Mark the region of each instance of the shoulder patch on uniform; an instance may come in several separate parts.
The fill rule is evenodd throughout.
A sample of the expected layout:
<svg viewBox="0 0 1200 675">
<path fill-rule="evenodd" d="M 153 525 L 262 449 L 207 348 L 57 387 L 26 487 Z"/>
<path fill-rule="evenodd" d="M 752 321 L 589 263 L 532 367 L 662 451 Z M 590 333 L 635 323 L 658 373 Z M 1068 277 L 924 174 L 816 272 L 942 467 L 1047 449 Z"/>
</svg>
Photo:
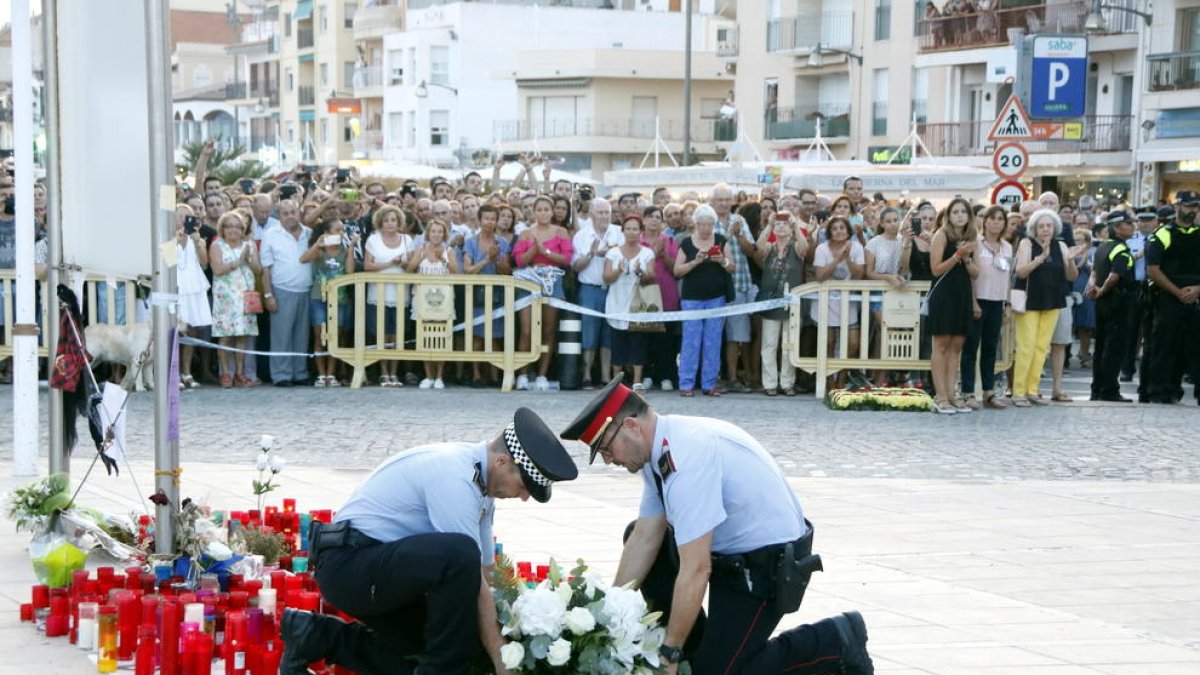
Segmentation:
<svg viewBox="0 0 1200 675">
<path fill-rule="evenodd" d="M 658 461 L 658 470 L 664 481 L 670 475 L 677 471 L 676 467 L 671 454 L 669 443 L 665 437 L 662 443 L 662 453 Z"/>
</svg>

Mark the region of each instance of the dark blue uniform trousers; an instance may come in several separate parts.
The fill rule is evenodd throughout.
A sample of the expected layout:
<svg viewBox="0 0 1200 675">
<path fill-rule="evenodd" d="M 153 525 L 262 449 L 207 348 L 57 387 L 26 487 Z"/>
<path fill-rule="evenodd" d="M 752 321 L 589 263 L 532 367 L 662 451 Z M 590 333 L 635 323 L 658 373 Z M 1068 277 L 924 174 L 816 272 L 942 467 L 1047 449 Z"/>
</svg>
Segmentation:
<svg viewBox="0 0 1200 675">
<path fill-rule="evenodd" d="M 335 653 L 326 655 L 326 660 L 363 673 L 409 673 L 404 657 L 418 657 L 421 675 L 460 675 L 468 672 L 469 663 L 482 648 L 479 637 L 477 601 L 481 582 L 480 552 L 473 539 L 462 534 L 430 533 L 362 548 L 340 547 L 322 551 L 315 576 L 323 597 L 337 608 L 359 619 L 370 631 L 353 624 L 340 624 L 341 640 L 332 640 Z"/>
</svg>

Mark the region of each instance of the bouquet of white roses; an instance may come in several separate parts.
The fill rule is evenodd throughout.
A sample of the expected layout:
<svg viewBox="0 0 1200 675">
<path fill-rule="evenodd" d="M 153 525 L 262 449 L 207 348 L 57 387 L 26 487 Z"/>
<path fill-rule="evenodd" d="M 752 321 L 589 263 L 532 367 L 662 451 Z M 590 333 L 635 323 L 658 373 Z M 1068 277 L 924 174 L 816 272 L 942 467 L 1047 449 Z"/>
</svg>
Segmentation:
<svg viewBox="0 0 1200 675">
<path fill-rule="evenodd" d="M 641 594 L 629 587 L 610 587 L 581 560 L 566 579 L 557 564 L 551 559 L 549 573 L 544 581 L 532 586 L 516 576 L 509 560 L 500 554 L 493 573 L 493 593 L 503 634 L 509 641 L 501 650 L 502 661 L 509 670 L 538 675 L 568 673 L 583 675 L 652 675 L 660 670 L 659 652 L 666 630 L 658 624 L 661 612 L 650 613 Z"/>
</svg>

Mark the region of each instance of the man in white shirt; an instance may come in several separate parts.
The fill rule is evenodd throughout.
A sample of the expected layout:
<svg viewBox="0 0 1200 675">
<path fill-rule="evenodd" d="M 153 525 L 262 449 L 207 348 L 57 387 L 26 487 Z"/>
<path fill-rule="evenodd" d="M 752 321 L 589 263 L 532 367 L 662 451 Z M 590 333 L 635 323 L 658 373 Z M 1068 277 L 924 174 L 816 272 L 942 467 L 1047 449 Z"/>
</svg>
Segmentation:
<svg viewBox="0 0 1200 675">
<path fill-rule="evenodd" d="M 251 235 L 254 241 L 260 241 L 267 230 L 279 225 L 280 221 L 271 215 L 274 206 L 270 195 L 260 193 L 253 198 L 252 207 Z"/>
<path fill-rule="evenodd" d="M 307 354 L 310 331 L 309 309 L 312 280 L 311 263 L 300 263 L 300 257 L 309 247 L 310 229 L 299 223 L 299 210 L 295 202 L 286 199 L 279 204 L 280 225 L 265 232 L 261 245 L 261 255 L 265 307 L 271 314 L 271 352 Z M 298 384 L 308 384 L 307 356 L 272 356 L 270 367 L 272 379 L 276 387 L 288 387 Z"/>
<path fill-rule="evenodd" d="M 571 264 L 579 282 L 579 304 L 602 313 L 605 309 L 608 289 L 602 278 L 605 265 L 605 254 L 612 248 L 622 245 L 623 237 L 620 226 L 609 224 L 612 210 L 608 201 L 602 198 L 596 198 L 591 201 L 589 212 L 591 219 L 587 227 L 582 225 L 572 239 L 574 254 Z M 584 389 L 592 387 L 592 367 L 597 349 L 600 349 L 601 381 L 607 381 L 611 374 L 611 340 L 606 320 L 585 314 L 582 318 L 582 335 L 583 383 Z"/>
</svg>

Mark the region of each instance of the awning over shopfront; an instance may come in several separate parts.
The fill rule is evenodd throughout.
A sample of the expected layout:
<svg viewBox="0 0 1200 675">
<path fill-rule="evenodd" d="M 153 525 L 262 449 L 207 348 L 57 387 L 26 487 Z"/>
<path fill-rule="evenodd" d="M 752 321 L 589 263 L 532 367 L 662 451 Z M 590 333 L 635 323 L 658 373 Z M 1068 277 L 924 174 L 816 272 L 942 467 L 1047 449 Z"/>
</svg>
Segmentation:
<svg viewBox="0 0 1200 675">
<path fill-rule="evenodd" d="M 625 189 L 650 188 L 664 186 L 676 191 L 687 190 L 705 191 L 717 183 L 727 183 L 736 190 L 759 191 L 762 186 L 758 178 L 778 166 L 784 189 L 795 190 L 806 187 L 826 194 L 840 192 L 845 179 L 852 175 L 862 179 L 866 193 L 881 192 L 890 197 L 907 190 L 915 195 L 937 196 L 970 195 L 980 197 L 998 180 L 993 172 L 976 168 L 930 164 L 917 164 L 902 166 L 888 166 L 849 161 L 843 162 L 783 163 L 748 163 L 737 165 L 725 163 L 707 163 L 696 166 L 611 171 L 605 173 L 604 184 L 615 192 Z"/>
</svg>

